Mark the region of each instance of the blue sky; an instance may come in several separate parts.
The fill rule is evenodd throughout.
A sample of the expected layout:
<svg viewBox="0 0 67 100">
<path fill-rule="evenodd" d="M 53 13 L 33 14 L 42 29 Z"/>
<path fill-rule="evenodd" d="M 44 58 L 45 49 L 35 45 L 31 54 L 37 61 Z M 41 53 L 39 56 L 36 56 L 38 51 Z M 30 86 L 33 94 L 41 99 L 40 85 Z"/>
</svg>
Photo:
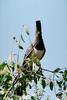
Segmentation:
<svg viewBox="0 0 67 100">
<path fill-rule="evenodd" d="M 32 40 L 34 36 L 35 30 L 35 21 L 37 20 L 41 20 L 42 26 L 43 38 L 46 48 L 46 54 L 43 59 L 42 62 L 43 68 L 45 65 L 45 68 L 50 69 L 48 68 L 53 69 L 59 67 L 66 67 L 67 65 L 67 0 L 0 0 L 0 58 L 2 59 L 6 59 L 10 52 L 16 48 L 15 43 L 12 39 L 13 36 L 16 36 L 18 39 L 22 30 L 22 26 L 25 25 L 27 25 L 29 27 L 31 39 Z M 25 48 L 28 46 L 27 41 L 28 43 L 28 38 L 26 35 L 25 40 L 26 38 L 26 44 L 23 44 Z M 22 53 L 21 57 L 22 59 L 22 57 L 24 53 Z"/>
</svg>

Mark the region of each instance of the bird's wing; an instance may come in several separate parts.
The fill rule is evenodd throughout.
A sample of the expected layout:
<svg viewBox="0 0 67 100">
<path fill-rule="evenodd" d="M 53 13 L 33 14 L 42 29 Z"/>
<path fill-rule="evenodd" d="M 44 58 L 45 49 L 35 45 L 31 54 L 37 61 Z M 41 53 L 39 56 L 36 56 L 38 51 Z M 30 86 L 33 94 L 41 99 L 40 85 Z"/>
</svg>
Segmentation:
<svg viewBox="0 0 67 100">
<path fill-rule="evenodd" d="M 26 51 L 24 58 L 24 61 L 28 56 L 29 58 L 29 56 L 34 49 L 38 42 L 39 41 L 36 41 L 34 42 L 30 45 Z"/>
<path fill-rule="evenodd" d="M 32 44 L 31 44 L 26 51 L 24 58 L 25 60 L 28 56 L 29 58 L 29 56 L 33 50 L 33 48 L 34 48 Z"/>
</svg>

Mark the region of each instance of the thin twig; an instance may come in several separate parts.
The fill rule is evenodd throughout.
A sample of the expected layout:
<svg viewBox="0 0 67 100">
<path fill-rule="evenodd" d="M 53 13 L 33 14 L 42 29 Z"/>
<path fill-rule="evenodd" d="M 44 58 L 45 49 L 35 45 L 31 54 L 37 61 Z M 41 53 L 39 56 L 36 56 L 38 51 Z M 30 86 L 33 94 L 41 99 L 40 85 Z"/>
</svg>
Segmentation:
<svg viewBox="0 0 67 100">
<path fill-rule="evenodd" d="M 47 69 L 43 69 L 42 67 L 42 70 L 53 73 L 55 72 Z"/>
</svg>

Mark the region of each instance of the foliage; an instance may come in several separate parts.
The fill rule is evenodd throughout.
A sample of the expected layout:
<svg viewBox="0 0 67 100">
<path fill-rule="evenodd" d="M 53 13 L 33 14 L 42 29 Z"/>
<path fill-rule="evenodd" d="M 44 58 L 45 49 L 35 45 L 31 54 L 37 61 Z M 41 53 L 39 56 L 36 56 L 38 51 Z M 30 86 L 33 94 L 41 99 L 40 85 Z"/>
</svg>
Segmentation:
<svg viewBox="0 0 67 100">
<path fill-rule="evenodd" d="M 41 100 L 41 99 L 44 94 L 44 92 L 48 86 L 52 92 L 53 91 L 54 91 L 56 96 L 59 97 L 63 97 L 61 96 L 65 93 L 64 92 L 67 88 L 67 68 L 62 69 L 58 68 L 52 71 L 47 69 L 43 69 L 41 65 L 39 60 L 34 53 L 31 56 L 31 58 L 26 59 L 26 66 L 28 67 L 21 66 L 17 60 L 17 62 L 15 61 L 11 61 L 10 63 L 6 62 L 1 62 L 0 65 L 0 100 L 7 100 L 9 98 L 15 100 L 19 100 L 18 96 L 17 96 L 18 94 L 23 97 L 23 95 L 28 95 L 28 88 L 30 91 L 33 90 L 33 86 L 34 87 L 36 91 L 35 93 L 34 91 L 35 95 L 29 94 L 32 96 L 29 96 L 31 100 Z M 22 50 L 23 50 L 23 47 L 19 44 L 21 43 L 17 41 L 16 37 L 13 37 L 13 38 L 16 42 L 18 44 L 18 48 Z M 50 78 L 43 74 L 46 72 L 50 73 L 51 77 Z M 21 36 L 21 42 L 22 40 L 25 44 L 25 42 L 23 38 L 22 33 Z M 29 36 L 29 32 L 27 32 L 28 37 Z M 18 76 L 19 74 L 19 78 Z M 38 88 L 39 86 L 39 90 Z"/>
</svg>

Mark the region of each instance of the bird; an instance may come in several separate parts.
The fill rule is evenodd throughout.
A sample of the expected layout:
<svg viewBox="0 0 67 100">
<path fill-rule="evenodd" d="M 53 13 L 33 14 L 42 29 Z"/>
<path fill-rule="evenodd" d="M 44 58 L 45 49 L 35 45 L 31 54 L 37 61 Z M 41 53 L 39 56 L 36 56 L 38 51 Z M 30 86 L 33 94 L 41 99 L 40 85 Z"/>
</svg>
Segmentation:
<svg viewBox="0 0 67 100">
<path fill-rule="evenodd" d="M 36 26 L 35 39 L 33 43 L 31 43 L 31 44 L 26 51 L 22 65 L 22 66 L 26 67 L 26 62 L 27 58 L 30 58 L 33 53 L 34 53 L 39 60 L 41 60 L 45 54 L 46 50 L 45 45 L 43 41 L 42 34 L 41 24 L 40 20 L 37 20 L 36 22 Z"/>
<path fill-rule="evenodd" d="M 31 43 L 31 44 L 26 51 L 25 55 L 24 55 L 24 58 L 22 63 L 22 69 L 24 68 L 25 70 L 23 70 L 23 72 L 25 75 L 28 74 L 29 75 L 32 70 L 32 65 L 30 65 L 30 68 L 28 66 L 27 60 L 30 60 L 32 55 L 32 54 L 35 54 L 38 60 L 40 61 L 44 56 L 46 52 L 46 48 L 45 48 L 45 45 L 43 41 L 43 38 L 42 38 L 42 28 L 41 28 L 41 21 L 39 20 L 36 21 L 36 32 L 35 32 L 35 39 L 33 43 Z M 23 90 L 26 89 L 26 83 L 25 80 L 22 81 L 22 86 L 19 86 L 16 88 L 16 91 L 17 91 L 17 95 L 21 96 L 22 95 L 22 92 Z M 14 84 L 16 84 L 18 78 L 17 77 L 15 78 Z M 21 76 L 18 74 L 19 77 Z M 41 70 L 41 73 L 42 73 L 42 70 Z M 41 66 L 39 66 L 41 68 Z M 26 68 L 28 69 L 26 70 Z M 29 70 L 30 72 L 28 72 Z M 31 63 L 31 62 L 30 63 Z M 28 67 L 28 68 L 27 67 Z M 30 78 L 30 77 L 29 78 Z"/>
</svg>

